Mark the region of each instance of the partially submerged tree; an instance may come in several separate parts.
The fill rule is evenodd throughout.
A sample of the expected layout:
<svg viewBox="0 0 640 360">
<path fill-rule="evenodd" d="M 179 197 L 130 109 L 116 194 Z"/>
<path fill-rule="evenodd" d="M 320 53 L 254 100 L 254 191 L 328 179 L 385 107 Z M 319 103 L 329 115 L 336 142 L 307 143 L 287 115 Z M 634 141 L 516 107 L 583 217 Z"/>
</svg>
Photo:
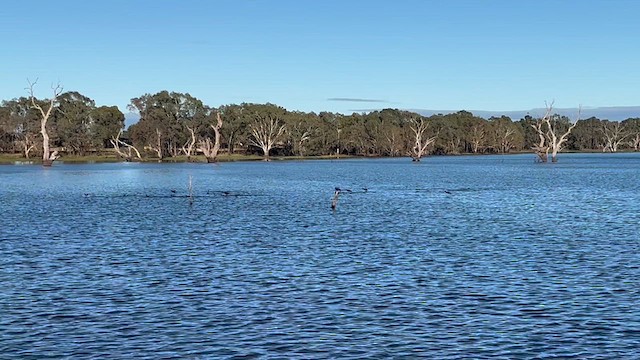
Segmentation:
<svg viewBox="0 0 640 360">
<path fill-rule="evenodd" d="M 52 86 L 53 96 L 43 105 L 35 98 L 34 91 L 34 87 L 37 82 L 37 80 L 33 82 L 28 81 L 29 86 L 28 89 L 32 106 L 34 108 L 40 113 L 40 129 L 43 139 L 43 166 L 51 166 L 53 162 L 59 157 L 57 150 L 52 152 L 50 148 L 50 140 L 47 128 L 47 123 L 57 102 L 57 100 L 63 90 L 61 85 Z"/>
<path fill-rule="evenodd" d="M 546 108 L 545 115 L 534 124 L 532 126 L 538 133 L 540 141 L 538 145 L 533 147 L 541 162 L 547 162 L 549 151 L 551 154 L 553 163 L 557 162 L 557 154 L 561 151 L 571 132 L 577 124 L 581 113 L 581 108 L 579 107 L 576 121 L 572 122 L 567 118 L 553 113 L 553 101 L 549 104 L 546 104 Z"/>
<path fill-rule="evenodd" d="M 549 146 L 547 144 L 547 140 L 546 135 L 543 129 L 544 121 L 540 120 L 531 125 L 536 131 L 539 137 L 539 142 L 532 147 L 533 151 L 538 157 L 537 161 L 545 163 L 548 161 Z"/>
<path fill-rule="evenodd" d="M 433 136 L 429 137 L 427 134 L 427 130 L 429 129 L 429 125 L 427 121 L 422 117 L 412 118 L 409 120 L 410 124 L 410 128 L 413 134 L 414 144 L 411 150 L 412 161 L 420 161 L 422 157 L 426 154 L 429 146 L 434 143 L 437 138 L 437 134 Z"/>
</svg>

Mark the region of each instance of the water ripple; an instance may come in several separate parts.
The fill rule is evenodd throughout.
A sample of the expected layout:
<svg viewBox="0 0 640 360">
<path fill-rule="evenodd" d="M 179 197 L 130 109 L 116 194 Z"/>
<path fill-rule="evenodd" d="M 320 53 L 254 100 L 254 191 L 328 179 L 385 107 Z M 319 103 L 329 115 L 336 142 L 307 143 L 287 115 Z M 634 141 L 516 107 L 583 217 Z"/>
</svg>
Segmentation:
<svg viewBox="0 0 640 360">
<path fill-rule="evenodd" d="M 558 166 L 537 166 L 526 156 L 430 158 L 418 166 L 402 160 L 228 164 L 213 168 L 200 164 L 131 164 L 59 165 L 47 170 L 28 166 L 0 168 L 2 226 L 0 230 L 0 358 L 104 358 L 353 359 L 370 358 L 505 359 L 522 358 L 563 359 L 638 358 L 640 345 L 640 238 L 639 155 L 613 160 L 603 155 L 567 155 Z M 329 207 L 334 187 L 369 190 L 342 194 L 336 212 Z M 186 196 L 187 173 L 193 176 L 195 195 L 193 206 Z"/>
</svg>

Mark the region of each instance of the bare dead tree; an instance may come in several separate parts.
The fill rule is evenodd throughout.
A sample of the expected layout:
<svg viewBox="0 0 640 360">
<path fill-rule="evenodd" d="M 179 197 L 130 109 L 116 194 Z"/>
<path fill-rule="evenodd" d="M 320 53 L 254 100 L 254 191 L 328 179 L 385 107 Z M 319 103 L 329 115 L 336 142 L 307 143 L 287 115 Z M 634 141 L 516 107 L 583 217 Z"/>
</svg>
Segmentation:
<svg viewBox="0 0 640 360">
<path fill-rule="evenodd" d="M 186 126 L 190 134 L 190 139 L 182 146 L 182 150 L 185 154 L 187 156 L 187 160 L 190 162 L 193 151 L 195 148 L 196 142 L 196 138 L 195 131 L 192 127 Z"/>
<path fill-rule="evenodd" d="M 33 82 L 27 80 L 29 85 L 28 89 L 32 107 L 40 112 L 41 133 L 43 138 L 43 166 L 51 166 L 54 161 L 59 157 L 58 150 L 51 152 L 49 135 L 47 129 L 47 123 L 54 108 L 58 97 L 60 96 L 63 90 L 62 86 L 59 84 L 52 86 L 53 94 L 52 98 L 48 100 L 48 105 L 45 110 L 41 105 L 37 103 L 34 93 L 34 87 L 37 83 L 37 79 Z"/>
<path fill-rule="evenodd" d="M 220 130 L 223 125 L 223 122 L 219 112 L 216 112 L 216 124 L 210 124 L 210 126 L 214 132 L 214 139 L 212 142 L 211 138 L 207 137 L 200 141 L 198 150 L 202 152 L 205 156 L 208 163 L 213 163 L 217 161 L 217 157 L 220 149 L 221 141 L 221 135 Z"/>
<path fill-rule="evenodd" d="M 118 134 L 110 139 L 111 144 L 113 145 L 114 149 L 118 155 L 122 157 L 127 161 L 131 161 L 133 157 L 132 152 L 133 150 L 140 161 L 142 158 L 137 148 L 132 145 L 128 144 L 120 139 L 122 132 L 120 128 Z M 124 149 L 120 147 L 123 145 Z"/>
<path fill-rule="evenodd" d="M 544 129 L 546 123 L 546 119 L 550 118 L 552 116 L 553 102 L 546 106 L 546 110 L 544 116 L 536 121 L 536 123 L 531 125 L 536 132 L 539 138 L 539 143 L 532 148 L 538 157 L 538 161 L 545 163 L 548 161 L 548 156 L 550 148 L 547 142 L 547 134 Z"/>
<path fill-rule="evenodd" d="M 257 115 L 254 123 L 250 125 L 251 134 L 250 143 L 262 149 L 264 158 L 264 161 L 269 161 L 269 152 L 279 140 L 280 141 L 285 131 L 285 125 L 280 125 L 280 120 L 276 117 L 272 117 L 271 115 L 263 116 Z"/>
<path fill-rule="evenodd" d="M 557 155 L 563 148 L 564 144 L 567 140 L 568 136 L 575 127 L 580 119 L 581 111 L 581 106 L 579 106 L 576 120 L 570 124 L 567 130 L 561 135 L 559 134 L 559 130 L 557 126 L 557 116 L 547 116 L 545 120 L 547 127 L 547 131 L 546 135 L 547 139 L 550 149 L 553 163 L 557 162 Z M 551 106 L 549 106 L 549 113 L 551 110 Z"/>
<path fill-rule="evenodd" d="M 619 147 L 622 143 L 630 134 L 625 132 L 625 126 L 618 122 L 604 122 L 603 125 L 602 131 L 604 135 L 606 143 L 603 149 L 603 152 L 617 152 Z"/>
<path fill-rule="evenodd" d="M 412 161 L 419 161 L 426 154 L 428 147 L 434 143 L 437 138 L 437 134 L 431 137 L 427 137 L 426 133 L 430 125 L 421 116 L 419 119 L 413 118 L 410 119 L 410 128 L 415 136 L 415 140 L 413 148 L 411 153 Z"/>
<path fill-rule="evenodd" d="M 545 103 L 546 108 L 545 115 L 534 124 L 531 125 L 536 131 L 539 137 L 540 141 L 533 149 L 541 162 L 547 162 L 549 152 L 551 152 L 552 162 L 557 162 L 557 155 L 563 148 L 564 144 L 567 140 L 569 135 L 580 119 L 581 107 L 579 107 L 576 121 L 572 122 L 564 133 L 560 134 L 560 130 L 558 124 L 558 116 L 553 114 L 553 102 L 549 103 L 550 104 Z"/>
</svg>

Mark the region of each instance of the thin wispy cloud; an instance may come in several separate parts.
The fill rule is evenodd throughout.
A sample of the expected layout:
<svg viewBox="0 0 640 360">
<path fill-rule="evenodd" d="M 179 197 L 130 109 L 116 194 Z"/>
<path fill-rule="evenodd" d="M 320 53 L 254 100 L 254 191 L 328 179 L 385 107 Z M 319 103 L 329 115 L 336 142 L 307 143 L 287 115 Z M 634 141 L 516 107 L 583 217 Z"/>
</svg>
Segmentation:
<svg viewBox="0 0 640 360">
<path fill-rule="evenodd" d="M 385 100 L 377 99 L 357 98 L 333 97 L 335 98 L 328 98 L 327 101 L 351 102 L 356 102 L 375 103 L 389 103 L 389 101 Z"/>
</svg>

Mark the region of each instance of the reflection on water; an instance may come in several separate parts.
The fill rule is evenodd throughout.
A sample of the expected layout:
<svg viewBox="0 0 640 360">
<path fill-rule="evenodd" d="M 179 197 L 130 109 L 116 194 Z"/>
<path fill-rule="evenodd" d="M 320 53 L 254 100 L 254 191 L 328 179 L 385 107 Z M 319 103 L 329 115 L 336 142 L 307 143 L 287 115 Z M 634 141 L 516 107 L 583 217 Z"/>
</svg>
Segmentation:
<svg viewBox="0 0 640 360">
<path fill-rule="evenodd" d="M 640 345 L 640 224 L 640 157 L 636 154 L 606 155 L 563 155 L 558 164 L 534 164 L 533 155 L 426 158 L 420 165 L 404 159 L 253 163 L 197 164 L 110 164 L 0 167 L 0 354 L 15 357 L 228 358 L 393 358 L 638 358 Z M 344 190 L 335 213 L 329 208 L 336 185 Z M 188 175 L 193 176 L 195 202 L 191 207 L 187 198 Z"/>
</svg>

